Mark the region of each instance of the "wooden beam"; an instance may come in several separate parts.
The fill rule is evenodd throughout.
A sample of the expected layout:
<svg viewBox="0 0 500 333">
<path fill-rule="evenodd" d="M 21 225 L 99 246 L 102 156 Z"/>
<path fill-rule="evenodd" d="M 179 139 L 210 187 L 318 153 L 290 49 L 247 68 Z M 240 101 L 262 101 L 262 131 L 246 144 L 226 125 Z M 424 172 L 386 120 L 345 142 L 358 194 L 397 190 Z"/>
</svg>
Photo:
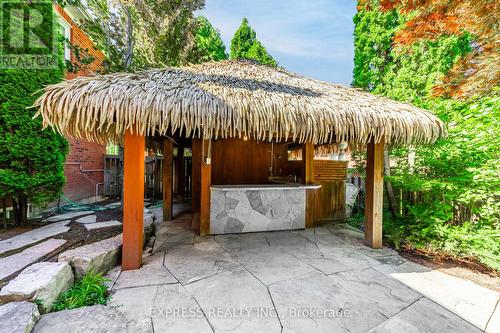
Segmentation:
<svg viewBox="0 0 500 333">
<path fill-rule="evenodd" d="M 162 176 L 163 202 L 163 220 L 168 221 L 172 220 L 173 196 L 173 184 L 172 186 L 173 178 L 173 141 L 168 138 L 164 138 L 163 143 L 163 162 L 162 169 L 163 167 Z"/>
<path fill-rule="evenodd" d="M 200 198 L 200 235 L 203 236 L 210 234 L 210 198 L 211 176 L 211 163 L 210 156 L 207 155 L 208 147 L 211 141 L 207 140 L 203 140 L 203 152 L 202 156 L 200 170 L 201 168 L 201 175 Z"/>
<path fill-rule="evenodd" d="M 313 184 L 314 153 L 314 144 L 310 143 L 304 143 L 302 149 L 303 176 L 303 184 Z M 306 192 L 306 197 L 305 228 L 314 227 L 314 211 L 315 203 L 314 205 L 315 195 L 315 190 L 309 189 Z"/>
<path fill-rule="evenodd" d="M 373 248 L 382 248 L 383 191 L 384 152 L 384 138 L 379 142 L 375 144 L 373 140 L 368 143 L 367 148 L 366 184 L 365 215 L 365 244 Z"/>
<path fill-rule="evenodd" d="M 179 145 L 178 150 L 176 167 L 177 181 L 177 199 L 181 202 L 183 202 L 185 195 L 185 174 L 184 147 L 180 146 Z"/>
<path fill-rule="evenodd" d="M 122 270 L 130 270 L 140 268 L 142 263 L 143 234 L 144 194 L 144 161 L 145 137 L 133 134 L 127 130 L 124 140 L 124 168 L 123 191 L 123 238 L 122 261 Z"/>
</svg>

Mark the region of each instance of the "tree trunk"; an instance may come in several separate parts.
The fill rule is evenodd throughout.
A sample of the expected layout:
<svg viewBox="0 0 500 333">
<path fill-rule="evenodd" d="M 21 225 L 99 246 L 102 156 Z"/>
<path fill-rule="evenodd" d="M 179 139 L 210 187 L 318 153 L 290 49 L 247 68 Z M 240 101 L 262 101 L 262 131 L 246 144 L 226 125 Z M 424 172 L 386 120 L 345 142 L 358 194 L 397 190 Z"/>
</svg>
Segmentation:
<svg viewBox="0 0 500 333">
<path fill-rule="evenodd" d="M 12 198 L 13 209 L 14 213 L 15 223 L 18 226 L 25 226 L 27 221 L 27 199 L 25 196 L 21 195 L 20 197 L 16 198 Z"/>
<path fill-rule="evenodd" d="M 7 199 L 5 198 L 3 198 L 3 229 L 6 230 L 7 228 Z"/>
<path fill-rule="evenodd" d="M 384 177 L 385 182 L 385 186 L 389 204 L 389 208 L 391 212 L 391 213 L 394 218 L 398 216 L 398 208 L 396 199 L 394 195 L 392 184 L 392 183 L 386 178 L 390 176 L 390 163 L 388 150 L 386 149 L 384 152 L 384 175 L 387 177 Z"/>
</svg>

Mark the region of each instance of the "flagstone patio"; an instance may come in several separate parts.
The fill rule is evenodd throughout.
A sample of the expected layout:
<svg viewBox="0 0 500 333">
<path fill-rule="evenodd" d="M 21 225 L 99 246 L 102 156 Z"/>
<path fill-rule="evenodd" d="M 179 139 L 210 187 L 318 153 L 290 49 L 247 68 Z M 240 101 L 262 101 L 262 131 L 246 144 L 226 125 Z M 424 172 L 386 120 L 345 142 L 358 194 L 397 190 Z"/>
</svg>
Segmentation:
<svg viewBox="0 0 500 333">
<path fill-rule="evenodd" d="M 446 277 L 436 275 L 429 269 L 407 261 L 391 249 L 373 250 L 362 245 L 362 233 L 344 225 L 327 225 L 300 231 L 285 231 L 204 237 L 195 236 L 191 230 L 191 214 L 186 214 L 171 222 L 156 222 L 156 240 L 153 253 L 145 257 L 143 266 L 140 270 L 121 272 L 117 268 L 110 272 L 113 295 L 109 305 L 124 313 L 127 319 L 127 330 L 131 332 L 366 332 L 468 332 L 495 332 L 499 314 L 495 309 L 499 295 L 495 291 L 461 280 L 448 285 Z M 441 288 L 436 299 L 432 300 L 432 289 Z M 463 292 L 467 297 L 456 297 Z M 435 302 L 444 304 L 447 309 Z"/>
</svg>

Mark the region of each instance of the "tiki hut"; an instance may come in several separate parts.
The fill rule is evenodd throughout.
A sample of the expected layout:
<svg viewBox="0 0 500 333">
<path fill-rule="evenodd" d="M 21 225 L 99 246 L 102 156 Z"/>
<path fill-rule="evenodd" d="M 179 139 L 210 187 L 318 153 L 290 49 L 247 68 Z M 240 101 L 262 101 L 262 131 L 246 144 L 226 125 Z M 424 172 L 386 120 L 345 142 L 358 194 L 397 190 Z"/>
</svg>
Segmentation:
<svg viewBox="0 0 500 333">
<path fill-rule="evenodd" d="M 172 171 L 173 146 L 179 150 L 192 149 L 192 194 L 193 210 L 199 214 L 199 234 L 211 234 L 267 230 L 297 229 L 312 226 L 320 210 L 331 203 L 332 189 L 327 196 L 317 184 L 345 174 L 345 163 L 343 171 L 332 163 L 314 164 L 314 146 L 344 143 L 367 146 L 366 211 L 366 243 L 373 247 L 381 247 L 383 144 L 400 145 L 431 144 L 446 133 L 443 123 L 431 113 L 408 104 L 373 95 L 361 90 L 311 79 L 287 71 L 248 61 L 221 61 L 179 68 L 154 69 L 135 73 L 120 73 L 78 78 L 48 86 L 35 104 L 45 126 L 51 126 L 63 135 L 101 143 L 123 143 L 125 148 L 124 211 L 124 269 L 137 268 L 140 263 L 142 243 L 142 214 L 136 213 L 143 209 L 143 164 L 145 137 L 162 142 L 165 161 L 163 170 L 164 220 L 171 219 L 172 179 L 177 177 L 178 183 L 186 176 L 185 171 Z M 301 149 L 302 161 L 287 161 L 287 151 Z M 341 178 L 340 190 L 346 180 Z"/>
</svg>

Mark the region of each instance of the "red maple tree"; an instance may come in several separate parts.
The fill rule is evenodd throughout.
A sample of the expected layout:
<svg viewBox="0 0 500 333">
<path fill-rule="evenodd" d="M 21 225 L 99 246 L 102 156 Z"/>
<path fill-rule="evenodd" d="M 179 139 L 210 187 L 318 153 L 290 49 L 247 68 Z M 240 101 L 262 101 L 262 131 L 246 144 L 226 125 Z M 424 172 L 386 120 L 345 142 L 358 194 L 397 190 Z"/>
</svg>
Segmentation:
<svg viewBox="0 0 500 333">
<path fill-rule="evenodd" d="M 445 94 L 460 97 L 467 97 L 472 95 L 486 93 L 499 84 L 500 78 L 500 36 L 499 32 L 500 12 L 500 0 L 379 0 L 379 6 L 385 11 L 395 9 L 403 13 L 411 14 L 410 19 L 402 30 L 397 33 L 394 39 L 395 46 L 402 45 L 409 45 L 422 40 L 433 40 L 443 35 L 458 35 L 468 32 L 473 36 L 472 51 L 454 65 L 442 83 L 434 88 L 435 95 L 441 95 Z M 368 8 L 375 2 L 368 0 L 361 0 L 359 5 Z"/>
</svg>

